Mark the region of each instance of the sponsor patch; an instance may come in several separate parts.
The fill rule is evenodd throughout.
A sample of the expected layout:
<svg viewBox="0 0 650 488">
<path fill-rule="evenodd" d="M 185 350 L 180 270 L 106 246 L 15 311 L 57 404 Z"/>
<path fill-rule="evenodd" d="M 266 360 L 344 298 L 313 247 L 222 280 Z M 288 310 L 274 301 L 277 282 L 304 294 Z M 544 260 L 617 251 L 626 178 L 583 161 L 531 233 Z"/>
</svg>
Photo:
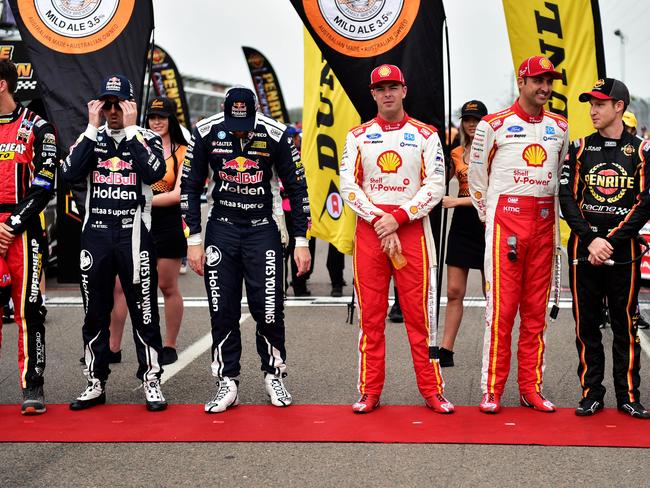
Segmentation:
<svg viewBox="0 0 650 488">
<path fill-rule="evenodd" d="M 52 186 L 52 182 L 43 178 L 39 176 L 33 179 L 32 184 L 33 185 L 40 186 L 46 189 L 47 190 L 51 189 Z"/>
<path fill-rule="evenodd" d="M 218 247 L 214 245 L 211 245 L 206 248 L 205 252 L 206 266 L 212 267 L 216 266 L 220 263 L 222 258 L 222 254 Z"/>
</svg>

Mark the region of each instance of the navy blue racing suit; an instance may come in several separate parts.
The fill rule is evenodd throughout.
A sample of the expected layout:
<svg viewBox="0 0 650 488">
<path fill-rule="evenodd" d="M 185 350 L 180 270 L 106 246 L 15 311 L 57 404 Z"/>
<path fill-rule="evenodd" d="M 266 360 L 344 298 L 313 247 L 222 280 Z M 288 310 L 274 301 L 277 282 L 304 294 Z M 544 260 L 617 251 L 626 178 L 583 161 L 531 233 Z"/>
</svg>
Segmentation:
<svg viewBox="0 0 650 488">
<path fill-rule="evenodd" d="M 281 218 L 282 212 L 279 194 L 279 176 L 291 202 L 293 224 L 296 236 L 304 238 L 307 233 L 310 214 L 306 182 L 299 154 L 286 130 L 286 126 L 258 113 L 255 128 L 242 140 L 225 130 L 223 112 L 201 121 L 194 130 L 184 163 L 181 190 L 181 206 L 190 234 L 188 245 L 200 243 L 201 223 L 200 197 L 210 167 L 213 173 L 214 187 L 212 191 L 213 204 L 208 219 L 205 240 L 206 257 L 204 275 L 212 326 L 212 376 L 236 378 L 240 372 L 241 340 L 239 322 L 241 316 L 242 278 L 245 283 L 249 309 L 256 323 L 256 340 L 262 371 L 279 376 L 286 376 L 286 359 L 283 302 L 283 253 L 280 233 L 275 218 Z"/>
<path fill-rule="evenodd" d="M 87 180 L 86 212 L 82 230 L 80 263 L 81 273 L 81 290 L 86 314 L 82 328 L 87 378 L 105 381 L 109 374 L 109 329 L 116 275 L 119 275 L 131 317 L 139 367 L 136 376 L 143 381 L 151 381 L 160 377 L 162 370 L 158 359 L 162 349 L 157 302 L 157 274 L 155 248 L 150 233 L 151 219 L 150 215 L 152 192 L 150 185 L 161 179 L 165 173 L 162 143 L 159 137 L 151 131 L 135 126 L 128 127 L 124 130 L 110 130 L 105 126 L 98 130 L 90 126 L 73 146 L 61 169 L 61 176 L 68 184 Z"/>
</svg>

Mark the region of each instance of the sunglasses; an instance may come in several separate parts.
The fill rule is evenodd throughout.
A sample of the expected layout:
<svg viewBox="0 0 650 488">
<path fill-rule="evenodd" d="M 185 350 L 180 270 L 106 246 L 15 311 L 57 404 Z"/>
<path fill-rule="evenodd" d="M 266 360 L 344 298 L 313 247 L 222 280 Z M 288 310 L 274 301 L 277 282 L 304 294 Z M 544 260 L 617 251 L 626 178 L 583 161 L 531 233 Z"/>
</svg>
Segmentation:
<svg viewBox="0 0 650 488">
<path fill-rule="evenodd" d="M 119 104 L 119 101 L 105 101 L 102 107 L 102 109 L 106 111 L 110 111 L 113 107 L 117 110 L 121 110 L 121 108 Z"/>
</svg>

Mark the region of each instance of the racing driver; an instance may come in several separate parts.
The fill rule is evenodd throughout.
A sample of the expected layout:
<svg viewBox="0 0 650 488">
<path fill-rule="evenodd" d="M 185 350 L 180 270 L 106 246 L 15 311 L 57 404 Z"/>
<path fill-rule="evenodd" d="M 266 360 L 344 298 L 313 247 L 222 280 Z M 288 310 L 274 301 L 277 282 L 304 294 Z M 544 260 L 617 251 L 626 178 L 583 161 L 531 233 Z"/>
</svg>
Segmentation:
<svg viewBox="0 0 650 488">
<path fill-rule="evenodd" d="M 80 261 L 81 277 L 81 291 L 86 315 L 82 327 L 87 388 L 70 405 L 71 410 L 81 410 L 106 402 L 105 383 L 109 374 L 109 329 L 115 277 L 119 275 L 133 324 L 135 345 L 139 367 L 136 375 L 143 383 L 147 410 L 162 411 L 168 406 L 160 389 L 161 368 L 159 360 L 162 349 L 157 301 L 157 276 L 155 252 L 150 230 L 151 220 L 150 215 L 152 192 L 150 185 L 161 179 L 165 173 L 162 143 L 157 134 L 136 125 L 137 109 L 130 80 L 121 75 L 112 75 L 103 81 L 99 98 L 88 102 L 89 123 L 72 148 L 62 167 L 62 178 L 69 183 L 87 181 L 86 212 L 82 228 Z M 107 123 L 100 126 L 103 117 Z"/>
<path fill-rule="evenodd" d="M 614 385 L 618 409 L 635 418 L 650 419 L 650 414 L 639 401 L 641 351 L 634 316 L 636 311 L 640 280 L 640 246 L 636 238 L 640 229 L 650 219 L 650 175 L 645 164 L 650 157 L 650 142 L 644 141 L 624 130 L 622 116 L 630 101 L 628 89 L 620 80 L 605 78 L 597 82 L 591 91 L 580 94 L 579 101 L 591 103 L 590 114 L 596 132 L 571 144 L 560 182 L 560 199 L 563 215 L 571 229 L 568 250 L 571 289 L 573 297 L 573 313 L 576 324 L 576 342 L 579 358 L 578 374 L 582 389 L 582 398 L 575 412 L 579 416 L 590 416 L 603 409 L 605 390 L 603 385 L 605 360 L 600 323 L 602 298 L 607 297 L 613 335 L 612 354 Z M 614 260 L 615 266 L 603 266 L 606 260 Z"/>
<path fill-rule="evenodd" d="M 438 278 L 431 270 L 436 262 L 436 252 L 428 214 L 445 194 L 445 168 L 441 143 L 435 129 L 408 116 L 402 105 L 407 93 L 406 81 L 400 67 L 385 64 L 373 69 L 370 78 L 370 92 L 377 105 L 378 115 L 373 119 L 349 131 L 340 165 L 341 196 L 357 215 L 353 255 L 359 319 L 359 370 L 358 389 L 361 396 L 352 407 L 354 413 L 369 413 L 379 407 L 385 374 L 385 324 L 390 278 L 394 275 L 404 315 L 418 387 L 428 407 L 437 413 L 448 414 L 454 412 L 454 405 L 444 397 L 444 385 L 438 360 L 429 360 L 429 326 L 435 326 L 430 317 L 433 312 L 431 282 Z"/>
<path fill-rule="evenodd" d="M 485 273 L 487 298 L 481 387 L 483 395 L 479 408 L 484 413 L 498 413 L 510 367 L 512 330 L 515 317 L 519 309 L 520 323 L 518 347 L 518 382 L 521 405 L 543 412 L 555 412 L 555 406 L 542 395 L 545 348 L 546 314 L 558 239 L 557 203 L 558 177 L 561 165 L 568 150 L 568 127 L 566 118 L 543 109 L 551 95 L 553 80 L 563 78 L 548 59 L 542 56 L 533 56 L 523 61 L 519 67 L 517 81 L 520 95 L 511 107 L 483 118 L 477 126 L 470 155 L 469 185 L 472 201 L 486 227 Z"/>
<path fill-rule="evenodd" d="M 18 364 L 23 397 L 21 413 L 29 416 L 46 412 L 43 389 L 45 362 L 45 317 L 42 310 L 42 298 L 39 286 L 41 278 L 43 253 L 47 245 L 39 215 L 46 206 L 53 194 L 57 160 L 57 143 L 54 129 L 48 122 L 15 102 L 13 96 L 17 86 L 17 68 L 11 61 L 3 60 L 0 64 L 0 115 L 0 149 L 2 156 L 0 167 L 0 254 L 6 261 L 11 279 L 11 295 L 14 305 L 14 316 L 18 329 Z"/>
<path fill-rule="evenodd" d="M 249 309 L 256 323 L 256 340 L 266 392 L 274 406 L 287 407 L 293 401 L 283 382 L 286 372 L 286 361 L 283 298 L 284 285 L 282 240 L 288 241 L 279 191 L 279 176 L 290 199 L 295 239 L 294 257 L 300 276 L 308 271 L 311 259 L 307 237 L 310 215 L 306 182 L 300 156 L 285 125 L 256 112 L 256 100 L 253 91 L 242 87 L 233 87 L 226 93 L 223 112 L 200 121 L 194 130 L 184 163 L 181 191 L 181 206 L 190 234 L 188 238 L 188 262 L 193 270 L 203 276 L 208 297 L 212 331 L 212 375 L 218 380 L 215 396 L 205 404 L 205 413 L 218 413 L 238 404 L 238 391 L 242 345 L 239 324 L 241 314 L 242 278 L 245 283 Z M 200 196 L 210 168 L 214 180 L 213 201 L 207 224 L 204 248 L 202 244 Z"/>
</svg>

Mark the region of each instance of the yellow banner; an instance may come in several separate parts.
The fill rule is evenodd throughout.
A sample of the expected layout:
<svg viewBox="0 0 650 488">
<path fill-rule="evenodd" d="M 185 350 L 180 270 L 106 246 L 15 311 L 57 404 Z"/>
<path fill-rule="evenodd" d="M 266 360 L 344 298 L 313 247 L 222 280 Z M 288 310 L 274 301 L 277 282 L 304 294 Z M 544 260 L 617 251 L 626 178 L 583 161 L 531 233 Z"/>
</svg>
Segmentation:
<svg viewBox="0 0 650 488">
<path fill-rule="evenodd" d="M 597 0 L 503 0 L 515 72 L 523 60 L 531 56 L 541 54 L 547 56 L 558 71 L 562 72 L 564 79 L 555 81 L 553 85 L 554 91 L 548 105 L 549 110 L 565 115 L 569 122 L 571 139 L 582 137 L 594 131 L 589 114 L 590 104 L 577 101 L 579 94 L 592 88 L 594 84 L 604 73 L 604 60 L 599 10 Z"/>
<path fill-rule="evenodd" d="M 332 243 L 340 251 L 346 254 L 352 254 L 352 245 L 356 216 L 344 203 L 339 192 L 339 162 L 344 148 L 346 135 L 350 128 L 360 123 L 360 117 L 308 32 L 305 28 L 304 33 L 304 93 L 302 159 L 305 168 L 308 185 L 312 220 L 311 235 Z"/>
</svg>

